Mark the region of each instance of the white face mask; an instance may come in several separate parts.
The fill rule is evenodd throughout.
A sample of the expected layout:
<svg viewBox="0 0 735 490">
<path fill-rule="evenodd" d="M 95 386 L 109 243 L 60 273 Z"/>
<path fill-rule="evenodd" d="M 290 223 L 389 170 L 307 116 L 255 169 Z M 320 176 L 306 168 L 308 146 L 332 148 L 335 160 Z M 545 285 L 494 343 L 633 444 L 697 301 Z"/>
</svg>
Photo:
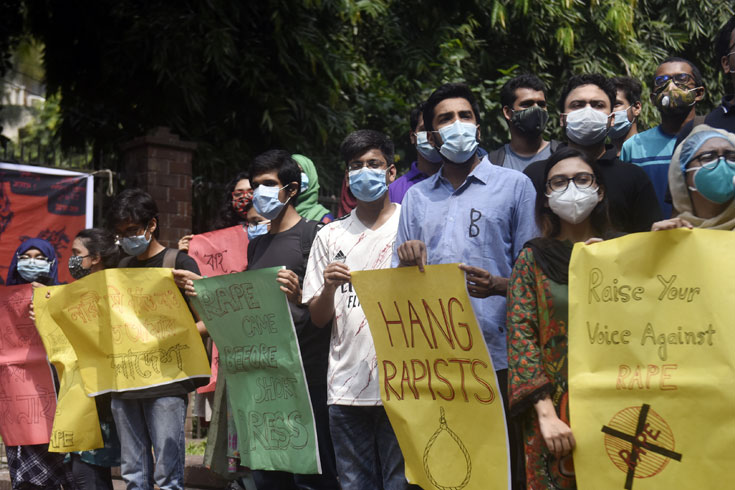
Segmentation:
<svg viewBox="0 0 735 490">
<path fill-rule="evenodd" d="M 610 116 L 588 105 L 581 109 L 573 111 L 567 114 L 566 119 L 566 134 L 571 141 L 582 146 L 590 146 L 598 143 L 605 139 L 608 132 L 608 121 Z"/>
<path fill-rule="evenodd" d="M 588 217 L 599 202 L 598 187 L 594 186 L 579 190 L 573 182 L 569 182 L 567 189 L 560 192 L 553 191 L 547 195 L 550 209 L 561 219 L 572 224 L 577 224 L 583 221 Z"/>
</svg>

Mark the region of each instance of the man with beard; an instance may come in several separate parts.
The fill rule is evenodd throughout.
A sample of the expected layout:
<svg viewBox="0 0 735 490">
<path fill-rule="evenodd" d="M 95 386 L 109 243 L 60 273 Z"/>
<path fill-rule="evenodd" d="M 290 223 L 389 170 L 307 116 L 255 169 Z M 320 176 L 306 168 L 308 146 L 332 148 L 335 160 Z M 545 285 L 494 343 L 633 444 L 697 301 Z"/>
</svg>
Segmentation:
<svg viewBox="0 0 735 490">
<path fill-rule="evenodd" d="M 543 133 L 549 118 L 547 110 L 547 104 L 545 96 L 545 86 L 539 78 L 531 74 L 523 74 L 510 80 L 503 85 L 500 94 L 503 114 L 508 124 L 511 138 L 510 142 L 489 153 L 488 157 L 491 163 L 513 169 L 522 171 L 531 163 L 538 160 L 546 160 L 554 151 L 560 142 L 554 140 L 548 141 L 543 139 Z"/>
<path fill-rule="evenodd" d="M 705 91 L 701 73 L 693 63 L 682 58 L 670 57 L 659 65 L 653 77 L 654 92 L 649 96 L 661 114 L 661 124 L 632 137 L 623 144 L 620 159 L 641 166 L 652 182 L 662 210 L 663 217 L 668 218 L 671 214 L 671 204 L 664 202 L 668 183 L 668 167 L 675 148 L 677 135 L 683 126 L 694 119 L 696 104 L 703 99 Z"/>
</svg>

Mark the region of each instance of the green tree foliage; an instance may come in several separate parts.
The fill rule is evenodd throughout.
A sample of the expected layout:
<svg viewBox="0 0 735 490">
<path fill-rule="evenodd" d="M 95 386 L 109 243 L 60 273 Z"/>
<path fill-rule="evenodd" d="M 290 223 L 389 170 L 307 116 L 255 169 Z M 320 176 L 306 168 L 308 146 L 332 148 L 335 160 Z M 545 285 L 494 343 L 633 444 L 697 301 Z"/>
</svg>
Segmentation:
<svg viewBox="0 0 735 490">
<path fill-rule="evenodd" d="M 490 149 L 506 139 L 507 129 L 499 109 L 498 93 L 505 80 L 524 71 L 538 73 L 548 85 L 552 111 L 564 80 L 573 73 L 600 72 L 609 75 L 628 74 L 643 80 L 645 103 L 654 67 L 667 56 L 680 55 L 693 61 L 703 70 L 708 90 L 707 111 L 722 95 L 722 79 L 712 59 L 714 34 L 733 12 L 730 2 L 705 0 L 472 0 L 410 2 L 387 0 L 264 0 L 253 2 L 218 0 L 98 0 L 94 2 L 58 2 L 51 0 L 18 0 L 13 15 L 23 14 L 25 30 L 45 45 L 46 80 L 49 93 L 61 93 L 59 134 L 65 147 L 81 146 L 90 141 L 109 148 L 156 125 L 167 125 L 187 139 L 199 143 L 195 172 L 200 180 L 224 182 L 256 154 L 268 148 L 281 147 L 312 156 L 321 171 L 321 179 L 328 189 L 337 192 L 342 175 L 338 157 L 339 143 L 349 131 L 365 127 L 386 131 L 396 140 L 400 161 L 410 161 L 415 155 L 408 143 L 408 112 L 442 82 L 466 80 L 476 91 L 482 107 L 483 145 Z M 643 122 L 651 126 L 658 120 L 655 111 L 646 103 Z"/>
</svg>

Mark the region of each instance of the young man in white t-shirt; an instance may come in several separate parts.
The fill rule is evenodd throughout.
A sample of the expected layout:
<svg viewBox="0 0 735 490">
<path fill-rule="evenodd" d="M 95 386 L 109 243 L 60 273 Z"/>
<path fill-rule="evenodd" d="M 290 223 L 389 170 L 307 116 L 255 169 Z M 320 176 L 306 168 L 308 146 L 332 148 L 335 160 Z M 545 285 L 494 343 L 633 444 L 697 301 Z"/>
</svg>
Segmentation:
<svg viewBox="0 0 735 490">
<path fill-rule="evenodd" d="M 391 203 L 386 187 L 395 180 L 396 170 L 393 164 L 394 147 L 389 138 L 381 133 L 369 130 L 360 130 L 350 134 L 342 143 L 340 153 L 347 166 L 351 191 L 357 199 L 357 206 L 350 214 L 327 225 L 317 233 L 310 255 L 304 281 L 302 301 L 308 303 L 313 323 L 319 327 L 332 326 L 328 375 L 328 401 L 331 433 L 337 460 L 337 469 L 343 490 L 378 489 L 394 490 L 409 488 L 404 473 L 403 457 L 381 401 L 378 380 L 377 360 L 374 345 L 366 319 L 350 281 L 350 271 L 390 268 L 392 251 L 399 223 L 400 205 Z"/>
</svg>

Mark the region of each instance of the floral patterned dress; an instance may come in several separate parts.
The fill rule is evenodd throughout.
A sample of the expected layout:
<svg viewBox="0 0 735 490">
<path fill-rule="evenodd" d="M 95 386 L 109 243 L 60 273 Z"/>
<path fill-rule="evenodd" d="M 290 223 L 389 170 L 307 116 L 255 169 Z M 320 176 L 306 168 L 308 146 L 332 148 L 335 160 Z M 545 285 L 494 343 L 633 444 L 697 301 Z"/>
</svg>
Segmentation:
<svg viewBox="0 0 735 490">
<path fill-rule="evenodd" d="M 569 425 L 568 396 L 568 342 L 567 331 L 568 309 L 568 285 L 554 282 L 541 269 L 534 258 L 532 248 L 526 247 L 520 253 L 511 275 L 508 291 L 508 351 L 509 401 L 511 416 L 515 416 L 522 429 L 525 457 L 527 488 L 535 490 L 558 489 L 576 489 L 573 464 L 571 455 L 558 459 L 549 452 L 540 431 L 538 419 L 534 407 L 535 402 L 549 395 L 561 420 Z"/>
</svg>

